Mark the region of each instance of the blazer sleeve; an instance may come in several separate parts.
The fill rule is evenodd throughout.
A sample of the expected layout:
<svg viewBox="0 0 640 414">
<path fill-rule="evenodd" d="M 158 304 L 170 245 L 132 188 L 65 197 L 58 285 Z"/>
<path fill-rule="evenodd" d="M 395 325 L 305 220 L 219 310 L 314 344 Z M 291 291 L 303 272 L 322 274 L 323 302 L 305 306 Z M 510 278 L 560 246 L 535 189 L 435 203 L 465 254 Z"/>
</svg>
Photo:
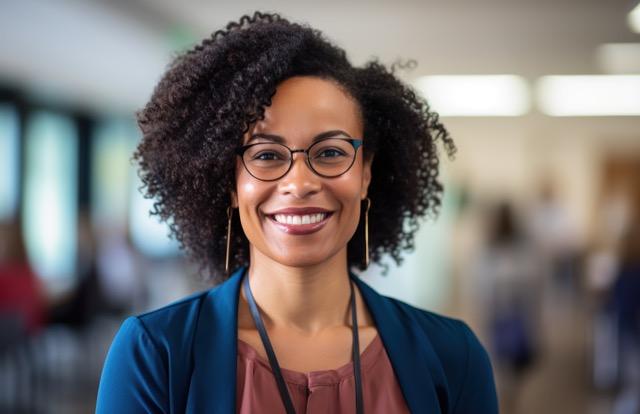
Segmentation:
<svg viewBox="0 0 640 414">
<path fill-rule="evenodd" d="M 132 316 L 125 320 L 116 334 L 106 357 L 99 385 L 96 406 L 96 414 L 119 413 L 127 414 L 148 413 L 169 413 L 168 405 L 167 368 L 158 348 L 142 322 L 138 317 Z"/>
<path fill-rule="evenodd" d="M 476 413 L 481 414 L 498 414 L 498 408 L 497 396 L 491 363 L 486 351 L 471 329 L 464 322 L 463 324 L 467 345 L 466 372 L 459 395 L 453 409 L 453 413 L 458 414 Z"/>
</svg>

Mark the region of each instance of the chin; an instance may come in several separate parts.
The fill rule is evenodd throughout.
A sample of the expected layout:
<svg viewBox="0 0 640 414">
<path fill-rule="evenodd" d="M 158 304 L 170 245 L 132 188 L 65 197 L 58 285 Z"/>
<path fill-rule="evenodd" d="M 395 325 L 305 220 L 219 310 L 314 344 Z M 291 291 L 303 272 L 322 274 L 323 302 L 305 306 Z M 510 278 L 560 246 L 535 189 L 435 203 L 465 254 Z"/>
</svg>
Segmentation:
<svg viewBox="0 0 640 414">
<path fill-rule="evenodd" d="M 320 256 L 298 255 L 293 256 L 277 257 L 276 256 L 275 260 L 282 265 L 290 267 L 295 267 L 300 268 L 316 266 L 328 261 L 330 260 L 330 256 Z"/>
<path fill-rule="evenodd" d="M 346 241 L 342 244 L 334 239 L 317 241 L 305 240 L 302 238 L 299 240 L 288 239 L 285 244 L 279 240 L 272 240 L 269 242 L 262 240 L 258 245 L 253 245 L 257 253 L 266 258 L 283 266 L 300 268 L 317 266 L 338 259 L 342 251 L 345 256 L 345 264 L 346 262 L 346 249 L 347 245 Z"/>
<path fill-rule="evenodd" d="M 330 249 L 325 249 L 316 244 L 305 248 L 300 248 L 301 246 L 297 248 L 289 250 L 281 250 L 269 255 L 273 260 L 285 266 L 294 267 L 309 267 L 316 266 L 335 259 L 335 255 L 339 253 L 341 249 L 336 250 Z"/>
</svg>

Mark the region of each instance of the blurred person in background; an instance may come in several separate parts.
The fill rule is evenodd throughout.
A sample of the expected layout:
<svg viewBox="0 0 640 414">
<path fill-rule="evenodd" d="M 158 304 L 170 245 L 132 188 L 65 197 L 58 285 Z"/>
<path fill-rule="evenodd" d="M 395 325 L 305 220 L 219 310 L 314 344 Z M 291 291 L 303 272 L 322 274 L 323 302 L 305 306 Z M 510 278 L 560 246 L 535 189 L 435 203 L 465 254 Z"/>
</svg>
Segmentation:
<svg viewBox="0 0 640 414">
<path fill-rule="evenodd" d="M 628 300 L 634 296 L 628 296 L 622 287 L 629 283 L 630 266 L 633 266 L 633 236 L 637 218 L 634 218 L 634 196 L 637 187 L 632 175 L 621 180 L 606 179 L 599 207 L 596 211 L 594 238 L 586 261 L 585 284 L 591 320 L 592 350 L 592 377 L 594 385 L 598 390 L 609 391 L 615 389 L 624 375 L 621 370 L 630 368 L 621 366 L 621 319 L 621 314 L 625 315 L 623 324 L 628 328 L 629 310 L 634 307 Z M 625 181 L 631 177 L 631 182 Z"/>
<path fill-rule="evenodd" d="M 41 283 L 34 273 L 28 260 L 19 219 L 0 223 L 0 349 L 5 348 L 30 336 L 34 336 L 43 328 L 46 321 L 46 297 Z"/>
<path fill-rule="evenodd" d="M 108 310 L 100 284 L 96 264 L 96 242 L 88 211 L 81 210 L 78 217 L 78 250 L 76 270 L 78 277 L 78 283 L 71 289 L 52 303 L 50 309 L 50 322 L 61 324 L 78 329 L 86 328 L 96 316 Z"/>
<path fill-rule="evenodd" d="M 579 286 L 576 268 L 576 259 L 580 248 L 577 233 L 577 225 L 573 219 L 571 212 L 559 197 L 558 187 L 551 178 L 542 179 L 537 198 L 528 213 L 527 226 L 527 232 L 531 235 L 539 264 L 549 286 L 554 291 L 574 299 Z"/>
<path fill-rule="evenodd" d="M 538 334 L 540 298 L 540 279 L 532 249 L 531 242 L 524 231 L 511 204 L 506 201 L 498 202 L 490 211 L 489 225 L 485 247 L 481 253 L 477 269 L 476 284 L 482 293 L 480 300 L 484 309 L 485 324 L 496 367 L 504 381 L 499 384 L 502 408 L 506 412 L 514 412 L 524 377 L 534 361 L 538 348 Z"/>
<path fill-rule="evenodd" d="M 31 345 L 40 338 L 47 321 L 47 301 L 44 288 L 30 266 L 18 216 L 13 220 L 0 223 L 0 412 L 23 412 L 14 409 L 17 404 L 31 412 L 33 397 L 33 359 L 34 349 Z"/>
<path fill-rule="evenodd" d="M 617 324 L 619 357 L 619 383 L 620 389 L 616 400 L 614 414 L 640 414 L 640 218 L 638 213 L 640 208 L 636 208 L 623 238 L 620 257 L 620 264 L 612 290 L 611 303 Z"/>
<path fill-rule="evenodd" d="M 242 412 L 361 412 L 498 413 L 491 363 L 479 340 L 464 322 L 426 311 L 377 293 L 349 270 L 381 262 L 386 253 L 399 262 L 401 252 L 412 245 L 419 218 L 439 207 L 443 188 L 438 179 L 439 160 L 436 143 L 442 140 L 450 156 L 456 151 L 452 139 L 426 103 L 379 62 L 370 62 L 362 68 L 353 67 L 342 49 L 329 42 L 319 30 L 285 20 L 279 14 L 256 13 L 233 22 L 175 60 L 157 86 L 149 103 L 137 117 L 144 136 L 136 153 L 149 197 L 156 197 L 155 210 L 164 220 L 173 219 L 171 228 L 186 250 L 221 284 L 167 306 L 126 319 L 114 339 L 105 362 L 98 393 L 97 413 Z"/>
<path fill-rule="evenodd" d="M 138 264 L 139 256 L 131 244 L 129 232 L 126 225 L 116 225 L 110 222 L 110 226 L 101 226 L 97 231 L 98 236 L 96 240 L 99 247 L 96 253 L 96 265 L 98 272 L 100 289 L 107 308 L 114 314 L 123 315 L 129 309 L 140 307 L 140 303 L 144 301 L 144 287 L 138 272 L 140 265 Z"/>
</svg>

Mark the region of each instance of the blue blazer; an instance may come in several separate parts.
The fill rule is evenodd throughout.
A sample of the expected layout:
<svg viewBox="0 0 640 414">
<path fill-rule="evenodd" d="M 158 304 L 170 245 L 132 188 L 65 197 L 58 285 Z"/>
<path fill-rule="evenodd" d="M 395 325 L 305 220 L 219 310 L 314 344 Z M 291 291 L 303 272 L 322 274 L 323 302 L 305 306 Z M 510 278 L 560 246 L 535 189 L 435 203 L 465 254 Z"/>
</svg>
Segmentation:
<svg viewBox="0 0 640 414">
<path fill-rule="evenodd" d="M 236 413 L 237 310 L 242 277 L 246 268 L 239 268 L 224 282 L 209 290 L 197 293 L 159 309 L 126 319 L 115 336 L 105 361 L 98 392 L 96 412 L 100 414 L 149 413 Z M 392 365 L 406 402 L 412 413 L 459 413 L 492 414 L 498 412 L 496 394 L 491 365 L 487 354 L 475 335 L 464 322 L 417 308 L 396 299 L 381 295 L 354 274 L 350 272 L 373 318 Z"/>
</svg>

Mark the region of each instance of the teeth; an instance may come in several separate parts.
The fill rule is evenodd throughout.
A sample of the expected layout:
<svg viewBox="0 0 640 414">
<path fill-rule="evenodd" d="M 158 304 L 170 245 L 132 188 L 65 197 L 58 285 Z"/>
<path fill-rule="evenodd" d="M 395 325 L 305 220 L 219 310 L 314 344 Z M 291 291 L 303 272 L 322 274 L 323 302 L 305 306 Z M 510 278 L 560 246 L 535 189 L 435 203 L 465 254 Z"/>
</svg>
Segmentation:
<svg viewBox="0 0 640 414">
<path fill-rule="evenodd" d="M 280 223 L 294 225 L 298 225 L 311 224 L 316 223 L 322 221 L 326 217 L 326 213 L 317 213 L 319 214 L 303 215 L 290 215 L 278 214 L 274 216 L 275 220 Z"/>
</svg>

